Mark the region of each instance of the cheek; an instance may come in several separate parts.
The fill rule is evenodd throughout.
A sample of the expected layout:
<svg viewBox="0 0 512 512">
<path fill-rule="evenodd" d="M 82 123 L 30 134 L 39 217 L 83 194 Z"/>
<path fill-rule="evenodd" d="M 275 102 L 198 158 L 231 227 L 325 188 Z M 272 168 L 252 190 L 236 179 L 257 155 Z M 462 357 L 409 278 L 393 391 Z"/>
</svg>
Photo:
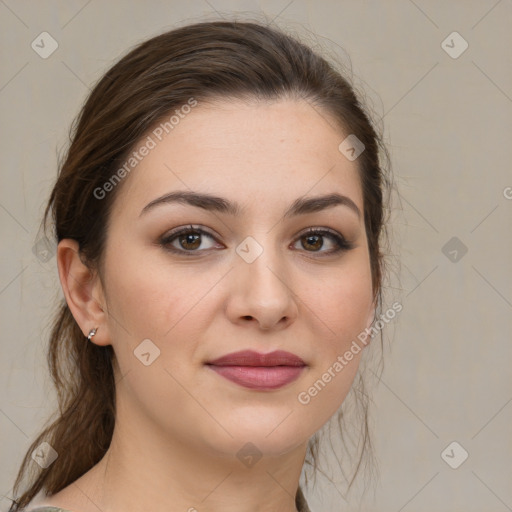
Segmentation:
<svg viewBox="0 0 512 512">
<path fill-rule="evenodd" d="M 361 357 L 365 347 L 358 337 L 366 329 L 373 298 L 371 282 L 371 273 L 369 265 L 364 264 L 364 260 L 358 260 L 358 263 L 334 273 L 328 282 L 324 280 L 321 288 L 316 288 L 315 294 L 308 294 L 308 304 L 317 320 L 317 325 L 321 332 L 317 339 L 317 350 L 306 388 L 301 391 L 305 392 L 304 401 L 298 400 L 302 404 L 308 403 L 308 409 L 325 419 L 326 415 L 333 414 L 340 405 L 349 391 L 358 368 Z"/>
<path fill-rule="evenodd" d="M 332 273 L 330 278 L 323 280 L 321 286 L 316 286 L 314 295 L 304 290 L 307 304 L 311 304 L 311 308 L 323 326 L 323 331 L 327 334 L 325 338 L 326 346 L 326 352 L 340 351 L 363 331 L 367 325 L 368 316 L 371 310 L 373 296 L 372 289 L 370 266 L 360 263 Z"/>
<path fill-rule="evenodd" d="M 111 307 L 112 319 L 118 322 L 131 337 L 159 338 L 164 332 L 172 327 L 172 312 L 182 308 L 179 279 L 175 278 L 171 281 L 164 272 L 157 273 L 145 264 L 133 265 L 128 262 L 125 266 L 121 260 L 117 266 L 110 271 L 109 289 L 111 300 Z"/>
<path fill-rule="evenodd" d="M 165 256 L 154 251 L 132 251 L 127 250 L 122 252 L 123 258 L 110 259 L 110 265 L 107 270 L 108 280 L 106 284 L 110 299 L 109 304 L 111 334 L 115 348 L 125 352 L 128 345 L 132 351 L 145 339 L 150 339 L 158 346 L 164 359 L 168 353 L 180 353 L 180 357 L 189 357 L 198 343 L 199 334 L 206 328 L 211 316 L 212 298 L 217 290 L 215 286 L 223 275 L 222 269 L 211 268 L 207 271 L 200 271 L 192 265 L 171 264 Z"/>
<path fill-rule="evenodd" d="M 109 305 L 109 327 L 120 370 L 119 381 L 123 384 L 119 389 L 119 405 L 130 415 L 137 411 L 141 411 L 156 424 L 162 424 L 167 431 L 177 433 L 183 438 L 190 429 L 189 418 L 200 417 L 204 413 L 180 383 L 187 382 L 189 368 L 183 361 L 192 365 L 197 347 L 201 341 L 201 334 L 205 329 L 206 316 L 201 298 L 213 286 L 214 276 L 203 278 L 196 272 L 194 276 L 158 261 L 144 260 L 126 254 L 125 258 L 117 260 L 108 270 L 109 280 L 106 284 L 111 298 Z M 173 413 L 170 404 L 182 413 L 177 419 Z M 162 404 L 169 404 L 169 410 L 162 410 Z M 144 355 L 149 353 L 144 363 Z"/>
</svg>

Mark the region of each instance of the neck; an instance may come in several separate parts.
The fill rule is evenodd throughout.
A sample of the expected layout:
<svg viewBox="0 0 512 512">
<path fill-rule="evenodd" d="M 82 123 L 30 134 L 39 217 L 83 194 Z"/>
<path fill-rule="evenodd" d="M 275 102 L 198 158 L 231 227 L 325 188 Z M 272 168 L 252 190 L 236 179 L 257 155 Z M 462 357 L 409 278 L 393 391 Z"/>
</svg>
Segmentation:
<svg viewBox="0 0 512 512">
<path fill-rule="evenodd" d="M 246 449 L 248 454 L 244 463 L 237 457 L 216 452 L 192 439 L 177 439 L 147 423 L 141 424 L 139 419 L 117 417 L 115 430 L 110 446 L 103 459 L 87 474 L 88 478 L 77 482 L 78 489 L 94 503 L 91 512 L 136 512 L 150 508 L 154 512 L 296 512 L 295 499 L 307 446 L 307 441 L 284 454 L 270 457 L 264 456 L 252 464 L 250 447 Z"/>
</svg>

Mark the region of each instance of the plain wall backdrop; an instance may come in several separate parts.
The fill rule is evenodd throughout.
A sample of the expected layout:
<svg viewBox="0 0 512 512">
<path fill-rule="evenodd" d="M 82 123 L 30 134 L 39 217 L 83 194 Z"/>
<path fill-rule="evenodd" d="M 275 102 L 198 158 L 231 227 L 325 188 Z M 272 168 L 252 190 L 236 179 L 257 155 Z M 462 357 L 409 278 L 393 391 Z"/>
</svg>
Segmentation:
<svg viewBox="0 0 512 512">
<path fill-rule="evenodd" d="M 347 64 L 349 55 L 356 84 L 383 125 L 403 209 L 394 222 L 401 267 L 399 285 L 389 290 L 389 304 L 400 299 L 404 310 L 395 318 L 381 382 L 375 386 L 372 414 L 373 436 L 381 476 L 374 494 L 343 500 L 336 485 L 318 474 L 316 489 L 305 490 L 312 512 L 366 511 L 371 512 L 503 512 L 512 510 L 512 372 L 512 174 L 511 167 L 512 103 L 512 2 L 508 0 L 371 0 L 311 0 L 237 1 L 233 0 L 155 1 L 28 1 L 0 0 L 0 107 L 2 114 L 0 141 L 0 224 L 1 228 L 0 307 L 1 356 L 0 365 L 0 508 L 7 511 L 14 478 L 26 450 L 56 403 L 44 359 L 53 304 L 61 295 L 52 249 L 37 244 L 40 216 L 57 172 L 57 153 L 66 147 L 69 127 L 94 82 L 130 47 L 149 37 L 186 23 L 239 15 L 239 19 L 265 16 L 280 26 L 319 44 Z"/>
</svg>

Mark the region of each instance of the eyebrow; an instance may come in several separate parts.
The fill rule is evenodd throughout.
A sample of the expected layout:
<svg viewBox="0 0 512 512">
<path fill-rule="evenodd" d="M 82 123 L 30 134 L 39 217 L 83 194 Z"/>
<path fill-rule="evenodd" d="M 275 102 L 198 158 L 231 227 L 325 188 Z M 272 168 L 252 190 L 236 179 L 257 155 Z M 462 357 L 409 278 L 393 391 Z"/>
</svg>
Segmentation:
<svg viewBox="0 0 512 512">
<path fill-rule="evenodd" d="M 140 216 L 159 205 L 174 203 L 179 203 L 186 204 L 204 209 L 204 210 L 227 214 L 234 216 L 240 216 L 244 209 L 238 204 L 217 196 L 205 193 L 201 193 L 192 191 L 175 191 L 166 194 L 153 200 L 142 209 Z M 285 218 L 317 212 L 340 205 L 345 206 L 352 210 L 360 219 L 361 213 L 357 205 L 347 196 L 336 193 L 313 197 L 303 197 L 299 198 L 292 203 L 286 211 L 284 215 Z"/>
</svg>

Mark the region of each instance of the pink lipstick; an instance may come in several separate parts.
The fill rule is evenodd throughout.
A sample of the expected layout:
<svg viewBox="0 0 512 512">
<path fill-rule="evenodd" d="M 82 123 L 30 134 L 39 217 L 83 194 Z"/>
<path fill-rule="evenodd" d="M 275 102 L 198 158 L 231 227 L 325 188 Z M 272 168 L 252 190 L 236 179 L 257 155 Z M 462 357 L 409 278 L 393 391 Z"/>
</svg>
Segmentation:
<svg viewBox="0 0 512 512">
<path fill-rule="evenodd" d="M 264 390 L 277 389 L 297 379 L 307 365 L 301 358 L 291 353 L 280 350 L 265 354 L 249 350 L 245 350 L 225 355 L 206 364 L 215 372 L 225 378 L 242 386 L 253 389 Z"/>
</svg>

